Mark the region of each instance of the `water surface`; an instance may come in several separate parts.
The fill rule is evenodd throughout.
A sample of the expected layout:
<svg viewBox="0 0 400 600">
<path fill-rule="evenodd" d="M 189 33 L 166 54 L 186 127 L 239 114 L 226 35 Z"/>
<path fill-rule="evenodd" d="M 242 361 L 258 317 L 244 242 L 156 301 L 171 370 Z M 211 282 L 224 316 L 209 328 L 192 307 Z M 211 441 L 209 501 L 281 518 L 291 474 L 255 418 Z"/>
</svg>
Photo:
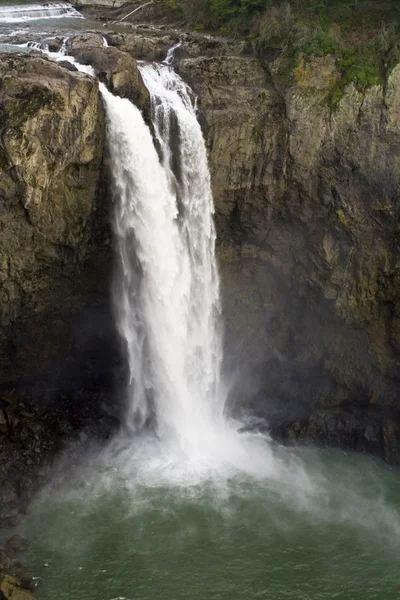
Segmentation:
<svg viewBox="0 0 400 600">
<path fill-rule="evenodd" d="M 217 473 L 194 484 L 137 477 L 126 481 L 116 469 L 106 473 L 88 476 L 88 471 L 74 487 L 64 486 L 43 495 L 33 508 L 24 525 L 25 533 L 32 542 L 29 559 L 34 574 L 43 578 L 39 596 L 41 600 L 135 600 L 233 600 L 258 598 L 276 600 L 323 600 L 327 599 L 370 600 L 374 599 L 399 600 L 400 586 L 398 578 L 400 531 L 398 471 L 377 460 L 363 456 L 347 455 L 339 451 L 285 450 L 279 448 L 274 451 L 276 464 L 287 474 L 255 477 L 242 474 L 224 476 Z"/>
</svg>

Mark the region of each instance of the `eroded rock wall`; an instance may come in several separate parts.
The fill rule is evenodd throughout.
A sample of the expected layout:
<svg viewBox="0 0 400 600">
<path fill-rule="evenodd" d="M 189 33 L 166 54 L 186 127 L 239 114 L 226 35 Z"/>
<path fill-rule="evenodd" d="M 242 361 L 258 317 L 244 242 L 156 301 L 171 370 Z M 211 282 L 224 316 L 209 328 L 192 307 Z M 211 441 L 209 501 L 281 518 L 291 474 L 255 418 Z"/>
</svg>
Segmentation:
<svg viewBox="0 0 400 600">
<path fill-rule="evenodd" d="M 234 410 L 249 409 L 268 420 L 270 429 L 281 438 L 291 440 L 302 438 L 382 453 L 390 461 L 400 460 L 399 412 L 400 292 L 398 232 L 400 173 L 400 66 L 393 69 L 383 85 L 361 90 L 350 84 L 339 102 L 333 104 L 331 92 L 337 78 L 334 61 L 329 57 L 298 63 L 292 83 L 282 82 L 278 58 L 271 64 L 249 56 L 245 46 L 211 42 L 205 37 L 194 44 L 188 39 L 177 53 L 178 70 L 198 95 L 201 119 L 209 148 L 226 321 L 226 372 L 233 374 L 231 399 Z M 104 177 L 104 118 L 96 81 L 36 56 L 14 56 L 3 57 L 0 64 L 2 117 L 0 195 L 0 238 L 1 324 L 0 385 L 8 387 L 22 380 L 62 390 L 95 384 L 102 388 L 120 363 L 109 299 L 112 258 L 109 218 L 110 202 Z M 70 51 L 94 65 L 103 81 L 112 81 L 127 96 L 135 92 L 145 114 L 149 101 L 135 68 L 128 67 L 135 57 L 162 57 L 166 47 L 166 36 L 157 36 L 153 46 L 143 45 L 143 34 L 109 35 L 109 42 L 119 48 L 103 48 L 101 35 L 70 40 Z"/>
<path fill-rule="evenodd" d="M 99 378 L 109 359 L 100 347 L 110 339 L 112 323 L 108 299 L 111 261 L 109 214 L 101 177 L 105 131 L 104 118 L 97 82 L 84 74 L 70 71 L 43 57 L 34 56 L 2 55 L 0 59 L 0 107 L 1 112 L 0 175 L 0 386 L 12 387 L 25 381 L 44 389 L 61 388 L 68 382 L 74 386 Z"/>
<path fill-rule="evenodd" d="M 233 384 L 236 406 L 251 406 L 258 415 L 265 416 L 278 436 L 291 440 L 303 438 L 381 452 L 390 460 L 399 460 L 399 338 L 400 293 L 398 236 L 400 175 L 400 66 L 393 69 L 385 84 L 360 91 L 351 84 L 338 104 L 333 106 L 329 98 L 336 76 L 334 61 L 329 57 L 298 64 L 292 85 L 281 83 L 276 65 L 244 57 L 188 58 L 180 63 L 180 71 L 198 93 L 210 155 L 227 326 L 228 371 L 239 368 Z"/>
</svg>

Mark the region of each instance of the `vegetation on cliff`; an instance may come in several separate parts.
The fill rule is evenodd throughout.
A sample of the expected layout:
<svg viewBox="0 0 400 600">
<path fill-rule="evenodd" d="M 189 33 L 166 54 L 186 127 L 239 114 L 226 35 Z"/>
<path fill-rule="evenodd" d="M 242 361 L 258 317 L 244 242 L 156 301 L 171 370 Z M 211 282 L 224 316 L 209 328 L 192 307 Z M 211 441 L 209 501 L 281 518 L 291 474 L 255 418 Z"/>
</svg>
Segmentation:
<svg viewBox="0 0 400 600">
<path fill-rule="evenodd" d="M 334 56 L 341 78 L 332 95 L 334 101 L 340 98 L 344 86 L 350 81 L 355 81 L 361 88 L 385 82 L 388 73 L 400 58 L 400 0 L 205 0 L 156 0 L 162 5 L 179 13 L 198 30 L 204 30 L 247 39 L 259 56 L 274 57 L 281 53 L 281 70 L 287 84 L 300 61 L 315 56 L 320 57 L 330 54 Z"/>
</svg>

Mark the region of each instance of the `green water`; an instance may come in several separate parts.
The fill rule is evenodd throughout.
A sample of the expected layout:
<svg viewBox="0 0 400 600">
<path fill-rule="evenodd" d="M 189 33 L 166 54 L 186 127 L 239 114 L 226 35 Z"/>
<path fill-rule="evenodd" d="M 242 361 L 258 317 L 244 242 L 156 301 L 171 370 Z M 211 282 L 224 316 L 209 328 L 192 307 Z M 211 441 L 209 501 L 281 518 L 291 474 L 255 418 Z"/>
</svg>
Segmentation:
<svg viewBox="0 0 400 600">
<path fill-rule="evenodd" d="M 82 475 L 80 482 L 59 485 L 45 493 L 35 504 L 24 525 L 24 532 L 32 542 L 28 560 L 32 573 L 43 579 L 37 593 L 41 600 L 239 600 L 243 599 L 306 600 L 344 599 L 353 600 L 396 600 L 400 599 L 399 560 L 400 539 L 399 488 L 399 472 L 379 461 L 336 451 L 287 450 L 277 449 L 274 456 L 274 467 L 267 476 L 215 473 L 194 484 L 163 480 L 134 478 L 133 482 L 118 476 L 116 469 L 101 475 L 92 470 Z"/>
</svg>

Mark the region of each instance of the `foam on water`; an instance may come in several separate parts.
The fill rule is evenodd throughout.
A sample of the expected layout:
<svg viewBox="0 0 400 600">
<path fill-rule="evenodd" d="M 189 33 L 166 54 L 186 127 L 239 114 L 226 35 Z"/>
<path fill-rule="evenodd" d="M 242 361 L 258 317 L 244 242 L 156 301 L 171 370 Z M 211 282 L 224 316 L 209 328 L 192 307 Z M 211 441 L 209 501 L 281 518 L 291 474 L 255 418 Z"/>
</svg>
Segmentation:
<svg viewBox="0 0 400 600">
<path fill-rule="evenodd" d="M 163 62 L 164 65 L 170 66 L 173 64 L 176 50 L 180 48 L 182 46 L 182 42 L 180 41 L 177 43 L 168 50 L 167 55 L 164 61 Z"/>
</svg>

